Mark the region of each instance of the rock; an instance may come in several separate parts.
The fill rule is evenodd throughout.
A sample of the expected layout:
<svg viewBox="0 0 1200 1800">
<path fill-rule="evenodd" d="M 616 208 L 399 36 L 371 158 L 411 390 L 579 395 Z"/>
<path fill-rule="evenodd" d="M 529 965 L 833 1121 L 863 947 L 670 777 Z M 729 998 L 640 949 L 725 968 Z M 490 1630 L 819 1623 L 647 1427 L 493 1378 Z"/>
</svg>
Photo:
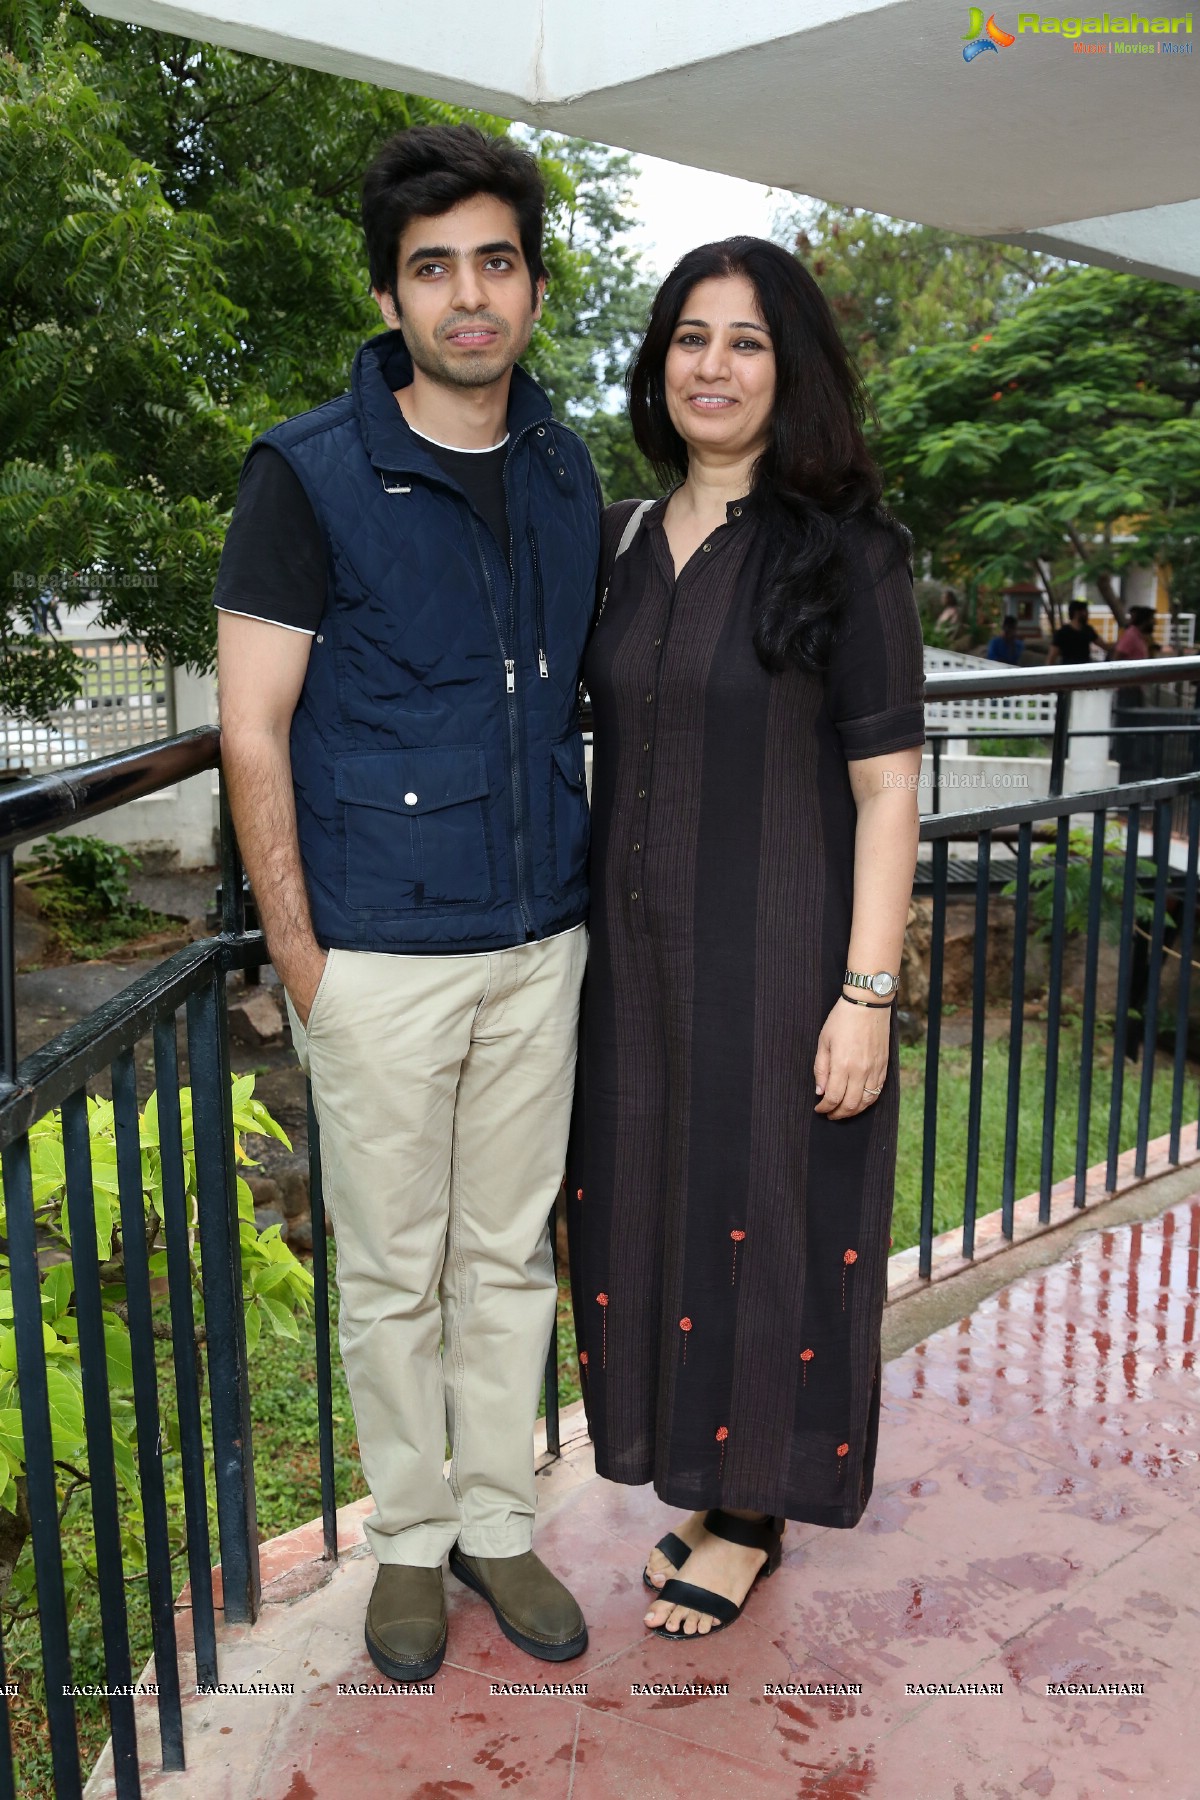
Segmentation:
<svg viewBox="0 0 1200 1800">
<path fill-rule="evenodd" d="M 292 1218 L 285 1221 L 284 1236 L 289 1247 L 297 1254 L 312 1254 L 312 1226 L 311 1217 L 307 1216 L 300 1218 Z"/>
<path fill-rule="evenodd" d="M 245 1045 L 258 1046 L 281 1038 L 283 1033 L 283 1012 L 276 994 L 258 985 L 230 997 L 228 1012 L 230 1037 L 233 1042 Z"/>
<path fill-rule="evenodd" d="M 17 910 L 14 922 L 14 952 L 15 966 L 18 970 L 32 967 L 40 967 L 45 963 L 55 941 L 55 933 L 53 927 L 39 917 Z"/>
<path fill-rule="evenodd" d="M 912 1012 L 897 1007 L 898 1040 L 902 1045 L 911 1046 L 920 1043 L 926 1035 L 926 1026 L 924 1020 Z"/>
<path fill-rule="evenodd" d="M 250 1175 L 245 1178 L 252 1194 L 256 1211 L 260 1209 L 272 1209 L 281 1217 L 285 1216 L 279 1185 L 273 1178 L 257 1175 Z"/>
<path fill-rule="evenodd" d="M 256 1207 L 254 1214 L 255 1228 L 261 1233 L 276 1225 L 283 1227 L 286 1223 L 281 1212 L 273 1207 Z"/>
<path fill-rule="evenodd" d="M 295 1169 L 282 1174 L 279 1185 L 281 1194 L 280 1206 L 284 1215 L 289 1221 L 307 1217 L 310 1211 L 310 1195 L 308 1171 Z"/>
</svg>

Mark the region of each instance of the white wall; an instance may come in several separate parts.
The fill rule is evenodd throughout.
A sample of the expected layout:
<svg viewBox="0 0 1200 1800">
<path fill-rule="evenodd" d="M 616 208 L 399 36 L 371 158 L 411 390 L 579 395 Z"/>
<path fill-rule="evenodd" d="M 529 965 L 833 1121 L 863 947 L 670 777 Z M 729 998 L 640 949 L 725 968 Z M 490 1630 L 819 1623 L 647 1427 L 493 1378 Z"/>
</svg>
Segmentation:
<svg viewBox="0 0 1200 1800">
<path fill-rule="evenodd" d="M 95 818 L 62 829 L 68 835 L 90 835 L 138 852 L 152 850 L 176 853 L 181 868 L 211 867 L 218 859 L 216 835 L 220 821 L 216 770 L 207 770 L 158 792 L 135 799 Z M 177 732 L 217 723 L 216 678 L 174 669 L 175 715 Z M 27 860 L 42 840 L 35 840 L 18 851 L 19 860 Z"/>
</svg>

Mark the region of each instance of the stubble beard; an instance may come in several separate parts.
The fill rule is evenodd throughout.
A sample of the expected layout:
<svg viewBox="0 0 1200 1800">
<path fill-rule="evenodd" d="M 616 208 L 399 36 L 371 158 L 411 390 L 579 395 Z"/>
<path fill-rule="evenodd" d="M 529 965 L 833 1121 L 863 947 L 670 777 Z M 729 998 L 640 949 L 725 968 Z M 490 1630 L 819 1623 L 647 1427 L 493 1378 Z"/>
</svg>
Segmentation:
<svg viewBox="0 0 1200 1800">
<path fill-rule="evenodd" d="M 528 346 L 532 333 L 532 319 L 526 329 L 515 337 L 511 325 L 494 315 L 484 315 L 474 321 L 456 320 L 443 329 L 442 336 L 469 323 L 487 326 L 500 334 L 501 342 L 494 350 L 460 353 L 452 358 L 444 353 L 438 339 L 428 340 L 409 328 L 401 317 L 401 327 L 413 364 L 430 380 L 440 385 L 471 389 L 493 385 L 507 374 Z"/>
</svg>

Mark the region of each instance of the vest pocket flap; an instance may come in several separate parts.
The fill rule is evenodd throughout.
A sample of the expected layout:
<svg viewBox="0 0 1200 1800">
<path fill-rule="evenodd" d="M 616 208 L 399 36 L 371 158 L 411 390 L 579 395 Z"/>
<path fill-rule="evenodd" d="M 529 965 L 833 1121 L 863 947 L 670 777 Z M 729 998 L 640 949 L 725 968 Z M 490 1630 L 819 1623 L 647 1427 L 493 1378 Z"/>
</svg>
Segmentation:
<svg viewBox="0 0 1200 1800">
<path fill-rule="evenodd" d="M 585 784 L 584 750 L 582 736 L 577 734 L 566 741 L 553 744 L 551 748 L 554 759 L 561 773 L 570 784 L 582 790 Z"/>
<path fill-rule="evenodd" d="M 341 756 L 335 766 L 335 794 L 340 801 L 410 815 L 420 815 L 486 797 L 489 790 L 483 749 L 478 747 L 456 748 L 435 747 Z"/>
</svg>

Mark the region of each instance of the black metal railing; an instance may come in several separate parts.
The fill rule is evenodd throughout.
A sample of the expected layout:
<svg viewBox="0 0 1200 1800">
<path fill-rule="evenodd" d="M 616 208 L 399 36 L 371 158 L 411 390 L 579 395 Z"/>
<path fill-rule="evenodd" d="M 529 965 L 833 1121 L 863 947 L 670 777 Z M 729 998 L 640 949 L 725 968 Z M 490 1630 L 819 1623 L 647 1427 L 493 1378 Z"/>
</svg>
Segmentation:
<svg viewBox="0 0 1200 1800">
<path fill-rule="evenodd" d="M 1200 833 L 1200 765 L 1177 775 L 1063 796 L 1062 787 L 1069 739 L 1070 731 L 1070 697 L 1075 690 L 1146 684 L 1147 669 L 1136 662 L 1001 671 L 938 671 L 926 677 L 926 701 L 1053 692 L 1056 702 L 1047 797 L 944 814 L 936 806 L 940 757 L 933 747 L 935 809 L 921 818 L 921 842 L 932 847 L 917 889 L 932 893 L 930 973 L 925 1050 L 919 1272 L 928 1277 L 932 1262 L 947 896 L 971 891 L 974 901 L 968 1103 L 961 1250 L 966 1259 L 974 1255 L 978 1201 L 990 911 L 994 886 L 992 844 L 1016 836 L 1016 854 L 1001 878 L 1015 880 L 1003 1169 L 1000 1198 L 1002 1236 L 1013 1238 L 1018 1136 L 1021 1116 L 1024 1011 L 1034 831 L 1053 847 L 1038 1215 L 1044 1225 L 1051 1217 L 1066 937 L 1067 881 L 1072 817 L 1087 817 L 1091 824 L 1082 998 L 1080 1083 L 1075 1136 L 1074 1205 L 1085 1205 L 1093 1082 L 1104 861 L 1112 825 L 1125 835 L 1105 1186 L 1116 1188 L 1131 1017 L 1136 1017 L 1141 1061 L 1134 1159 L 1135 1177 L 1146 1173 L 1168 903 L 1177 915 L 1172 932 L 1181 966 L 1175 1004 L 1169 1161 L 1180 1161 L 1196 906 L 1197 840 Z M 1145 949 L 1135 919 L 1144 880 L 1138 872 L 1140 833 L 1147 816 L 1151 826 L 1153 912 Z M 1200 656 L 1154 659 L 1154 682 L 1198 680 Z M 1182 870 L 1171 867 L 1172 813 L 1181 822 L 1186 846 Z M 975 851 L 972 858 L 956 858 L 958 879 L 951 881 L 951 845 Z M 1183 730 L 1175 748 L 1196 743 L 1194 733 Z M 964 736 L 949 725 L 945 735 Z"/>
<path fill-rule="evenodd" d="M 205 1444 L 210 1444 L 225 1620 L 252 1622 L 260 1605 L 249 1365 L 246 1347 L 226 1003 L 227 976 L 258 969 L 268 957 L 261 933 L 247 929 L 242 871 L 224 799 L 221 806 L 222 904 L 220 933 L 175 954 L 79 1023 L 19 1061 L 15 1022 L 13 852 L 23 842 L 219 764 L 219 733 L 207 729 L 71 771 L 23 783 L 0 796 L 0 1129 L 27 1488 L 55 1791 L 64 1800 L 81 1794 L 83 1778 L 71 1684 L 72 1666 L 39 1286 L 39 1228 L 27 1135 L 40 1118 L 60 1107 L 98 1581 L 116 1790 L 123 1800 L 141 1793 L 133 1699 L 120 1693 L 135 1677 L 126 1608 L 87 1125 L 88 1082 L 111 1079 L 142 1515 L 163 1768 L 184 1767 L 183 1694 L 161 1433 L 161 1369 L 154 1356 L 154 1291 L 145 1252 L 135 1047 L 151 1039 L 163 1177 L 162 1207 L 196 1685 L 216 1683 L 219 1659 Z M 921 819 L 932 908 L 919 1241 L 921 1273 L 931 1272 L 946 922 L 952 847 L 973 849 L 974 937 L 962 1253 L 972 1256 L 979 1208 L 997 1198 L 980 1190 L 988 929 L 1000 864 L 992 848 L 1014 840 L 1015 917 L 1003 1171 L 999 1197 L 1005 1235 L 1012 1236 L 1034 830 L 1050 834 L 1054 849 L 1039 1211 L 1049 1221 L 1071 815 L 1089 816 L 1092 826 L 1081 1024 L 1083 1059 L 1077 1125 L 1075 1203 L 1084 1204 L 1097 1010 L 1097 959 L 1103 913 L 1102 862 L 1112 826 L 1125 833 L 1107 1179 L 1115 1186 L 1127 1041 L 1136 1014 L 1143 1048 L 1135 1149 L 1136 1172 L 1145 1172 L 1167 922 L 1181 959 L 1170 1114 L 1170 1160 L 1180 1160 L 1200 829 L 1200 771 L 1062 797 L 1071 691 L 1138 679 L 1136 666 L 1092 665 L 1072 669 L 935 673 L 926 680 L 929 700 L 1034 691 L 1058 696 L 1048 797 Z M 327 1246 L 317 1123 L 308 1107 L 320 1496 L 326 1558 L 337 1559 Z M 192 1096 L 206 1382 L 200 1381 L 185 1182 L 178 1032 L 182 1022 Z M 1153 826 L 1152 922 L 1143 954 L 1136 921 L 1140 829 Z M 0 1800 L 15 1789 L 0 1643 Z M 556 1345 L 552 1339 L 546 1370 L 546 1433 L 551 1454 L 559 1453 Z M 1171 806 L 1187 805 L 1186 851 L 1181 869 L 1171 865 Z M 1200 657 L 1159 659 L 1157 678 L 1198 679 Z"/>
</svg>

